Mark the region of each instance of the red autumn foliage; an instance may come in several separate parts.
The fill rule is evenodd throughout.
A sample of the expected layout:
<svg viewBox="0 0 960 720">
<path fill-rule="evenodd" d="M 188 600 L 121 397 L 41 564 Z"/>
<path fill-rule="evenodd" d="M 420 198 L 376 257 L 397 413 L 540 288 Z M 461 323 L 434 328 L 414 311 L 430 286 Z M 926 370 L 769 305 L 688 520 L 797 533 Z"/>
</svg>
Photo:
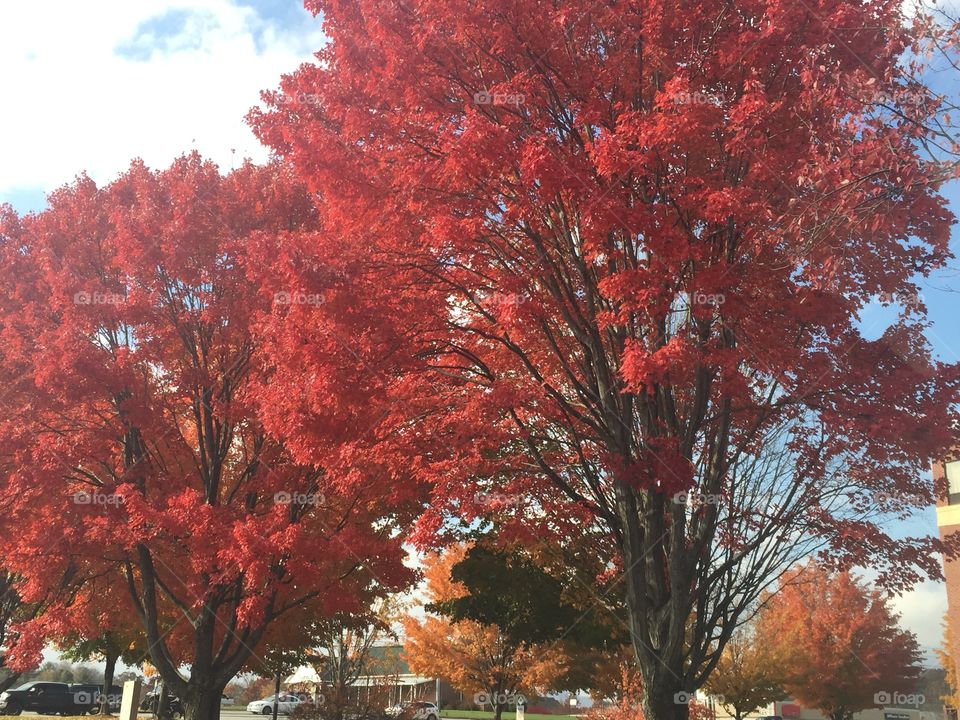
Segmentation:
<svg viewBox="0 0 960 720">
<path fill-rule="evenodd" d="M 403 564 L 402 532 L 413 522 L 421 493 L 399 465 L 378 452 L 382 408 L 363 390 L 363 378 L 338 386 L 352 349 L 335 347 L 310 359 L 309 374 L 328 379 L 323 400 L 341 421 L 315 426 L 292 448 L 268 434 L 263 418 L 297 400 L 287 384 L 274 384 L 275 363 L 265 355 L 267 331 L 275 316 L 295 312 L 303 299 L 298 285 L 262 288 L 257 281 L 266 252 L 282 239 L 293 246 L 318 229 L 311 197 L 280 165 L 242 167 L 226 175 L 193 154 L 156 173 L 137 161 L 115 182 L 99 188 L 86 176 L 52 194 L 48 211 L 20 219 L 8 213 L 3 219 L 0 370 L 4 379 L 4 411 L 0 417 L 4 510 L 0 531 L 5 566 L 24 577 L 19 589 L 27 601 L 59 587 L 59 601 L 22 629 L 12 654 L 22 666 L 35 661 L 45 640 L 71 628 L 93 633 L 105 597 L 117 597 L 114 613 L 133 613 L 150 644 L 150 659 L 193 719 L 214 715 L 224 685 L 244 667 L 262 670 L 263 649 L 303 644 L 297 624 L 276 622 L 296 610 L 302 617 L 360 610 L 377 595 L 406 587 L 413 575 Z M 185 663 L 191 667 L 188 681 L 177 672 Z"/>
<path fill-rule="evenodd" d="M 923 335 L 925 311 L 915 283 L 947 260 L 950 214 L 937 190 L 947 172 L 917 152 L 928 131 L 915 118 L 930 104 L 924 87 L 903 84 L 899 60 L 913 41 L 899 2 L 753 0 L 747 3 L 626 1 L 603 3 L 478 0 L 311 0 L 331 42 L 266 97 L 272 108 L 250 114 L 261 138 L 289 160 L 320 198 L 325 237 L 312 250 L 359 259 L 368 303 L 410 323 L 383 347 L 404 341 L 423 367 L 407 366 L 407 382 L 390 388 L 428 449 L 415 454 L 412 469 L 435 488 L 436 501 L 418 524 L 421 544 L 443 542 L 461 525 L 485 520 L 509 538 L 570 538 L 586 531 L 605 534 L 608 556 L 620 565 L 649 720 L 687 716 L 672 696 L 701 686 L 738 620 L 769 580 L 815 546 L 843 564 L 872 563 L 885 586 L 900 589 L 940 572 L 937 539 L 890 536 L 877 516 L 902 515 L 933 501 L 925 470 L 953 441 L 949 410 L 958 399 L 958 366 L 933 361 Z M 322 347 L 311 318 L 299 318 L 278 330 L 280 358 Z M 903 312 L 880 335 L 858 323 L 864 307 L 878 297 L 899 301 Z M 491 504 L 492 494 L 515 501 Z"/>
</svg>

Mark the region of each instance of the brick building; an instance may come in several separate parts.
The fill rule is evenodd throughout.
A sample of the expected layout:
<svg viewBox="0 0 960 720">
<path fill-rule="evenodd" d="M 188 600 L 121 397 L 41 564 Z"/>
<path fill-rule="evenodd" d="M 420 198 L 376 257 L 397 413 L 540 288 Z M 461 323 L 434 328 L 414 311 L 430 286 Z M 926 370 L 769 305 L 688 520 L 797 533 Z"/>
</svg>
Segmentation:
<svg viewBox="0 0 960 720">
<path fill-rule="evenodd" d="M 941 539 L 945 538 L 954 532 L 960 531 L 960 453 L 954 458 L 935 464 L 933 471 L 935 487 L 937 491 L 937 523 Z M 944 567 L 948 605 L 948 620 L 954 640 L 954 666 L 960 670 L 960 559 L 949 560 L 944 558 Z M 960 687 L 960 678 L 956 678 L 954 687 Z"/>
</svg>

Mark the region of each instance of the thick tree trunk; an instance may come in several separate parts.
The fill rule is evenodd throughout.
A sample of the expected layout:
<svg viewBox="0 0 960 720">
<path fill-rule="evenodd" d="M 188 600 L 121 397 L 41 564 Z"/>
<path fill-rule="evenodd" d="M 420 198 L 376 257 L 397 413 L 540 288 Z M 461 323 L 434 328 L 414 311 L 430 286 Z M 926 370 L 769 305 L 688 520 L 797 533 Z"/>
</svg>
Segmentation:
<svg viewBox="0 0 960 720">
<path fill-rule="evenodd" d="M 653 685 L 644 684 L 643 708 L 644 720 L 688 720 L 689 714 L 689 701 L 692 696 L 687 694 L 674 683 L 661 680 Z"/>
<path fill-rule="evenodd" d="M 119 653 L 107 653 L 105 657 L 104 679 L 102 689 L 101 704 L 100 715 L 110 715 L 110 703 L 111 689 L 114 678 L 116 665 L 119 658 Z"/>
<path fill-rule="evenodd" d="M 181 698 L 184 710 L 185 720 L 219 720 L 223 686 L 216 687 L 211 684 L 195 682 L 195 678 L 191 677 L 185 697 Z"/>
</svg>

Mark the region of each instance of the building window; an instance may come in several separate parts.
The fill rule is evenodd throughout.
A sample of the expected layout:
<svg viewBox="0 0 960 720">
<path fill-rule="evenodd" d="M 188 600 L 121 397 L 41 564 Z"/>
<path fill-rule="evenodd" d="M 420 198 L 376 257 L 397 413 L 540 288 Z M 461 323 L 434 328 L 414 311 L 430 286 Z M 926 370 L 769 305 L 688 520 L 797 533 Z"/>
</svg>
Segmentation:
<svg viewBox="0 0 960 720">
<path fill-rule="evenodd" d="M 960 460 L 955 460 L 945 463 L 945 472 L 948 488 L 949 504 L 960 504 Z"/>
</svg>

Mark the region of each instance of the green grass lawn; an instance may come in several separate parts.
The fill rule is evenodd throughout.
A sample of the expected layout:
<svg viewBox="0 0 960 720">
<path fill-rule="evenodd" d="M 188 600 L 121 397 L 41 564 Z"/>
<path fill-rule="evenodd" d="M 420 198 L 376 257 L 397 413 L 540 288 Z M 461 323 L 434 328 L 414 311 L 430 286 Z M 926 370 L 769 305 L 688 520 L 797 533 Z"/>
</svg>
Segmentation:
<svg viewBox="0 0 960 720">
<path fill-rule="evenodd" d="M 488 720 L 494 717 L 493 711 L 475 710 L 465 710 L 445 709 L 441 711 L 442 718 L 460 718 L 470 720 Z M 525 720 L 574 720 L 573 716 L 567 715 L 539 714 L 533 713 L 524 713 Z M 504 711 L 502 714 L 502 720 L 515 720 L 515 712 L 511 711 Z"/>
</svg>

